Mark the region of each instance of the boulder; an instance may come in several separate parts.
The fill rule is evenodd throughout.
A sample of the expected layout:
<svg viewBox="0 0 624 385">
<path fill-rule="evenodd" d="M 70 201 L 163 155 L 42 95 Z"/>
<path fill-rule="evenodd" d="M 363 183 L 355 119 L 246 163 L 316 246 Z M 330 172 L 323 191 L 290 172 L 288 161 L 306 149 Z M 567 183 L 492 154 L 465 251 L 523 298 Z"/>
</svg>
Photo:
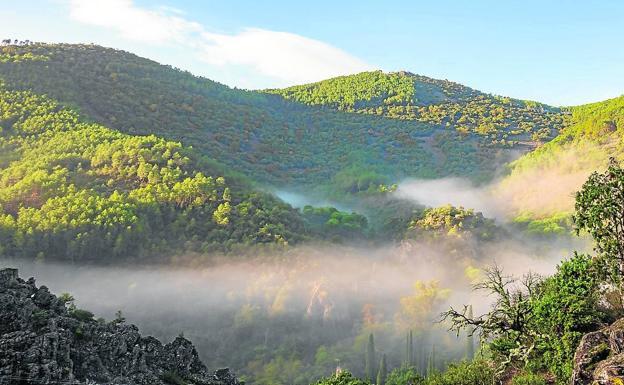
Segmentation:
<svg viewBox="0 0 624 385">
<path fill-rule="evenodd" d="M 624 385 L 624 319 L 620 319 L 611 325 L 598 331 L 586 334 L 582 339 L 575 353 L 573 374 L 572 379 L 572 385 Z"/>
</svg>

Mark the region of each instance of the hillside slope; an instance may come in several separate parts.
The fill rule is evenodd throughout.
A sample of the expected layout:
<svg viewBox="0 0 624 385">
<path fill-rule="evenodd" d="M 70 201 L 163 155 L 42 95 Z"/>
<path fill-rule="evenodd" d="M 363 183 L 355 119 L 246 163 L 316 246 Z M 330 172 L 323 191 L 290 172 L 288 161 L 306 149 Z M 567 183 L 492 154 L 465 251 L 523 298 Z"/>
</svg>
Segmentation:
<svg viewBox="0 0 624 385">
<path fill-rule="evenodd" d="M 96 261 L 101 263 L 189 251 L 225 252 L 239 245 L 282 245 L 303 240 L 305 229 L 301 213 L 271 195 L 254 191 L 247 185 L 223 173 L 223 167 L 179 143 L 152 136 L 127 135 L 98 124 L 84 122 L 73 110 L 62 107 L 52 99 L 25 91 L 9 91 L 0 89 L 0 230 L 0 255 L 42 259 L 46 258 L 76 261 Z"/>
<path fill-rule="evenodd" d="M 574 207 L 574 192 L 578 190 L 591 172 L 605 168 L 610 156 L 620 160 L 624 160 L 624 96 L 612 99 L 571 108 L 572 115 L 571 122 L 554 140 L 513 162 L 510 166 L 510 174 L 499 184 L 498 191 L 507 197 L 506 202 L 520 214 L 527 217 L 540 218 L 570 214 Z"/>
<path fill-rule="evenodd" d="M 511 157 L 512 147 L 520 143 L 519 151 L 528 151 L 532 134 L 546 138 L 557 130 L 562 118 L 559 112 L 540 105 L 523 104 L 505 99 L 487 98 L 487 103 L 497 100 L 495 107 L 481 111 L 483 94 L 452 83 L 417 81 L 418 107 L 430 110 L 426 119 L 412 119 L 408 112 L 403 119 L 394 119 L 394 112 L 377 115 L 348 113 L 318 106 L 310 106 L 273 94 L 237 90 L 125 52 L 91 45 L 60 45 L 35 44 L 26 46 L 0 47 L 0 77 L 8 89 L 29 90 L 50 95 L 62 103 L 72 106 L 94 121 L 130 134 L 153 134 L 188 145 L 257 181 L 277 185 L 310 185 L 329 184 L 335 175 L 353 169 L 374 172 L 392 181 L 405 177 L 434 177 L 457 175 L 478 179 L 487 179 Z M 458 114 L 456 100 L 474 101 L 476 117 Z M 388 93 L 401 94 L 406 79 L 412 79 L 413 75 L 386 75 L 399 78 L 399 84 L 390 84 Z M 518 114 L 513 124 L 499 118 L 509 104 L 513 115 Z M 418 95 L 427 93 L 432 95 L 427 99 Z"/>
<path fill-rule="evenodd" d="M 492 144 L 513 145 L 536 143 L 552 139 L 563 125 L 565 116 L 560 109 L 538 103 L 490 95 L 447 80 L 438 80 L 406 72 L 385 73 L 380 71 L 374 71 L 330 79 L 315 83 L 281 89 L 267 90 L 266 92 L 281 95 L 287 99 L 310 105 L 318 105 L 344 111 L 383 116 L 398 119 L 418 121 L 453 130 L 465 134 L 474 134 L 486 137 Z"/>
</svg>

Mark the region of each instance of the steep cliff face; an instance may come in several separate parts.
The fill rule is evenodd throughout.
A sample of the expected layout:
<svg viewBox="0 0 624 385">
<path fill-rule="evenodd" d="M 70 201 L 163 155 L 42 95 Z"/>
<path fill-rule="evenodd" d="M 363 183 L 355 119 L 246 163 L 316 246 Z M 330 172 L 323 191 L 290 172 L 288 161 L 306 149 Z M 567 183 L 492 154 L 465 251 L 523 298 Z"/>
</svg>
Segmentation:
<svg viewBox="0 0 624 385">
<path fill-rule="evenodd" d="M 55 296 L 44 286 L 36 287 L 33 277 L 26 281 L 18 277 L 17 269 L 1 269 L 0 274 L 0 384 L 87 384 L 181 384 L 236 385 L 240 384 L 228 369 L 221 369 L 212 374 L 208 372 L 190 341 L 182 337 L 176 338 L 173 342 L 163 345 L 155 338 L 141 336 L 137 327 L 119 320 L 108 322 L 94 320 L 89 312 L 68 308 L 65 301 Z"/>
</svg>

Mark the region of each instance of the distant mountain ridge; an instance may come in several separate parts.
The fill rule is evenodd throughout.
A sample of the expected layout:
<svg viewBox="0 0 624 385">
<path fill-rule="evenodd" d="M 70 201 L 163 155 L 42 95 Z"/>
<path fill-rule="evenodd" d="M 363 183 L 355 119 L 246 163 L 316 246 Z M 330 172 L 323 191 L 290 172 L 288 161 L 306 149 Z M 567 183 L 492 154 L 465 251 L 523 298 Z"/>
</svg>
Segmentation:
<svg viewBox="0 0 624 385">
<path fill-rule="evenodd" d="M 77 109 L 89 119 L 130 134 L 154 134 L 187 145 L 258 182 L 274 185 L 327 185 L 340 172 L 356 169 L 385 176 L 390 181 L 406 177 L 434 178 L 452 175 L 481 180 L 490 178 L 516 151 L 526 152 L 536 144 L 550 140 L 560 129 L 564 116 L 559 110 L 542 105 L 489 96 L 451 82 L 439 81 L 406 73 L 366 73 L 325 81 L 354 84 L 343 88 L 358 90 L 352 95 L 344 91 L 340 99 L 349 102 L 336 108 L 328 108 L 294 98 L 292 90 L 306 87 L 267 92 L 255 92 L 232 89 L 220 84 L 125 52 L 92 45 L 46 44 L 0 46 L 0 78 L 8 89 L 32 91 L 50 96 Z M 376 79 L 369 102 L 363 102 L 368 96 L 360 91 L 368 87 L 369 78 Z M 349 113 L 347 107 L 352 100 L 361 114 Z M 471 106 L 470 113 L 461 113 L 465 106 Z"/>
</svg>

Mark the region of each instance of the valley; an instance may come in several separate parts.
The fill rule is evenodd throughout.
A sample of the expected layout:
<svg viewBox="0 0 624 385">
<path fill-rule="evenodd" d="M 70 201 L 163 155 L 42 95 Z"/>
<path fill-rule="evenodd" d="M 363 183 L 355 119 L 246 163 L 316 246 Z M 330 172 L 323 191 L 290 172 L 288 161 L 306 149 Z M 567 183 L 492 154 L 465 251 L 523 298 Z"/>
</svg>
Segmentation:
<svg viewBox="0 0 624 385">
<path fill-rule="evenodd" d="M 17 267 L 23 279 L 31 276 L 74 306 L 67 315 L 63 303 L 54 315 L 73 325 L 113 330 L 120 316 L 165 343 L 186 337 L 208 369 L 228 367 L 247 384 L 331 384 L 346 375 L 344 384 L 369 383 L 393 385 L 486 384 L 495 379 L 514 385 L 563 383 L 572 376 L 574 351 L 583 335 L 620 318 L 616 257 L 622 228 L 610 233 L 601 228 L 622 205 L 608 200 L 609 191 L 620 193 L 624 104 L 622 97 L 580 106 L 559 107 L 485 93 L 457 83 L 410 73 L 370 71 L 279 89 L 247 90 L 234 88 L 127 52 L 91 44 L 8 43 L 0 47 L 0 267 Z M 167 383 L 177 383 L 177 372 L 164 375 L 151 367 L 149 375 Z M 80 356 L 81 338 L 67 337 L 73 354 Z M 514 373 L 537 382 L 508 382 L 504 377 Z M 186 373 L 180 384 L 194 376 L 208 376 L 205 368 Z M 453 381 L 458 372 L 476 375 L 470 382 Z M 90 311 L 86 319 L 76 318 L 76 307 Z M 89 379 L 88 371 L 77 373 L 80 383 Z"/>
</svg>

